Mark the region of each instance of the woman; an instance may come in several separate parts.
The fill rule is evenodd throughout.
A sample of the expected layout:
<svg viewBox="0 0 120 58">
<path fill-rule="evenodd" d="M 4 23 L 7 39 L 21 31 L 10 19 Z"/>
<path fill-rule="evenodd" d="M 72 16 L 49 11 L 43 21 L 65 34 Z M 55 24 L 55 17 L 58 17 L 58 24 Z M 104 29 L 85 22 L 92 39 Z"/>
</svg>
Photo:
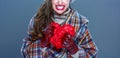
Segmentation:
<svg viewBox="0 0 120 58">
<path fill-rule="evenodd" d="M 41 6 L 39 10 L 35 16 L 30 20 L 30 23 L 28 27 L 28 37 L 24 38 L 23 40 L 23 44 L 21 50 L 24 57 L 25 58 L 73 58 L 95 58 L 96 56 L 97 48 L 90 34 L 87 26 L 88 22 L 88 20 L 83 16 L 78 14 L 78 12 L 74 10 L 70 7 L 70 3 L 74 0 L 45 0 L 43 4 Z M 66 33 L 64 30 L 71 31 Z M 66 26 L 68 26 L 71 28 L 66 28 Z M 74 35 L 69 35 L 72 33 Z M 65 26 L 65 28 L 62 27 Z M 73 26 L 73 30 L 72 28 Z M 61 43 L 58 43 L 59 42 Z"/>
</svg>

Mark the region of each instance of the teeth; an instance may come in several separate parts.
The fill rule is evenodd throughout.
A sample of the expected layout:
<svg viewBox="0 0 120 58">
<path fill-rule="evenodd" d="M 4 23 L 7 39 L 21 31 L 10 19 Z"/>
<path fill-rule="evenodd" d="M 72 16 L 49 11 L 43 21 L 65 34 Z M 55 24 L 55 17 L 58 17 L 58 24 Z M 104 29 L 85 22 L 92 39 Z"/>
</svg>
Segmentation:
<svg viewBox="0 0 120 58">
<path fill-rule="evenodd" d="M 63 9 L 64 6 L 57 6 L 58 9 Z"/>
</svg>

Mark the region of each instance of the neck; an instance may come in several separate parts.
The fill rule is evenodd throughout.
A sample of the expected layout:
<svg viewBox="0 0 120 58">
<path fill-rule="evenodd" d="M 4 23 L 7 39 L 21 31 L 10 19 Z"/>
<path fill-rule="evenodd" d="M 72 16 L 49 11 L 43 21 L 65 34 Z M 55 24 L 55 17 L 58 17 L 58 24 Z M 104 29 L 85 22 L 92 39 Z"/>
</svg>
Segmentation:
<svg viewBox="0 0 120 58">
<path fill-rule="evenodd" d="M 71 9 L 69 7 L 64 13 L 60 15 L 61 14 L 57 14 L 55 11 L 53 16 L 52 19 L 53 21 L 57 23 L 62 24 L 64 21 L 65 23 L 65 21 L 70 13 Z"/>
<path fill-rule="evenodd" d="M 53 17 L 52 18 L 53 21 L 59 24 L 61 24 L 65 22 L 65 19 L 66 21 L 69 14 L 70 14 L 71 10 L 69 7 L 64 13 L 60 15 L 55 12 L 54 13 Z"/>
</svg>

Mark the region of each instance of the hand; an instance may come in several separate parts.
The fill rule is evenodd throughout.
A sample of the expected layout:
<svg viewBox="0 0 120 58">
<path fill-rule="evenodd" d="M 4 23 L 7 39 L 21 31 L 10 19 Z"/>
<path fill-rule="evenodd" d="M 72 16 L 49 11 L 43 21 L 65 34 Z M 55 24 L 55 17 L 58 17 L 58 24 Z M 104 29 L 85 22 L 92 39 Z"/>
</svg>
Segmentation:
<svg viewBox="0 0 120 58">
<path fill-rule="evenodd" d="M 67 39 L 64 41 L 63 47 L 64 45 L 64 49 L 65 47 L 70 55 L 71 53 L 71 55 L 76 53 L 78 50 L 78 46 L 77 46 L 72 38 L 72 36 L 68 35 L 67 34 L 65 38 Z"/>
<path fill-rule="evenodd" d="M 41 40 L 40 46 L 43 48 L 45 47 L 49 47 L 50 45 L 50 37 L 52 37 L 53 33 L 53 27 L 50 25 L 48 25 L 44 31 L 44 33 L 43 31 L 44 35 L 42 39 Z"/>
</svg>

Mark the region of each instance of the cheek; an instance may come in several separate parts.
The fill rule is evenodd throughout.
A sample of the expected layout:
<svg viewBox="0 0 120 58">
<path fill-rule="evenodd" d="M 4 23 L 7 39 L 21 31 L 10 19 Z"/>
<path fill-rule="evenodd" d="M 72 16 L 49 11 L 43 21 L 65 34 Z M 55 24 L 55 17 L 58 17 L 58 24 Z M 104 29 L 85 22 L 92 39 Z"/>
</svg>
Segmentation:
<svg viewBox="0 0 120 58">
<path fill-rule="evenodd" d="M 65 3 L 65 9 L 69 8 L 69 3 Z"/>
<path fill-rule="evenodd" d="M 66 7 L 69 7 L 69 3 L 66 3 Z"/>
<path fill-rule="evenodd" d="M 55 12 L 56 7 L 54 3 L 52 6 L 52 7 Z"/>
<path fill-rule="evenodd" d="M 63 0 L 64 3 L 67 3 L 71 0 Z"/>
<path fill-rule="evenodd" d="M 63 0 L 65 5 L 66 5 L 66 8 L 69 7 L 70 1 L 71 0 Z"/>
<path fill-rule="evenodd" d="M 55 6 L 57 2 L 57 0 L 50 0 L 52 1 L 52 6 L 54 10 L 55 8 Z"/>
</svg>

